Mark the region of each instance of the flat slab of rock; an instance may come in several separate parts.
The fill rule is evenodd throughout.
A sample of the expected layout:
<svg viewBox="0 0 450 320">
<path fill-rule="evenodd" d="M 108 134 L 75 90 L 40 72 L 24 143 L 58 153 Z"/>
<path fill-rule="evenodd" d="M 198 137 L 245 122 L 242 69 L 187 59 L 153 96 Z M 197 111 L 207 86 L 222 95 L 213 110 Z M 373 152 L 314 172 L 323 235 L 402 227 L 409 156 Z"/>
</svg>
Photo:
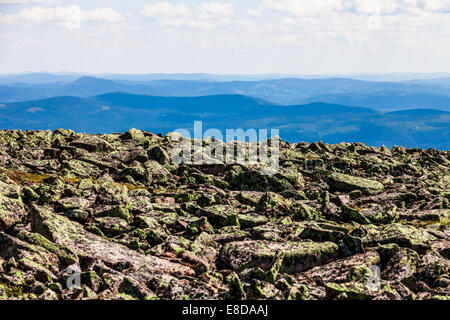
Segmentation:
<svg viewBox="0 0 450 320">
<path fill-rule="evenodd" d="M 441 222 L 449 221 L 450 219 L 450 209 L 435 209 L 433 210 L 424 210 L 413 212 L 407 212 L 401 213 L 401 218 L 407 220 L 417 220 L 424 221 Z"/>
<path fill-rule="evenodd" d="M 19 195 L 19 189 L 16 187 L 0 181 L 0 231 L 4 230 L 8 228 L 18 221 L 22 219 L 26 214 L 26 212 L 22 201 Z"/>
<path fill-rule="evenodd" d="M 199 210 L 197 214 L 199 216 L 205 216 L 214 228 L 220 228 L 226 226 L 232 226 L 238 224 L 238 220 L 237 215 L 238 211 L 231 206 L 223 205 L 217 205 L 205 208 Z"/>
<path fill-rule="evenodd" d="M 314 279 L 318 278 L 325 282 L 331 282 L 338 283 L 347 282 L 347 277 L 350 271 L 354 268 L 365 266 L 365 267 L 369 268 L 374 265 L 378 265 L 380 261 L 380 255 L 375 251 L 368 251 L 368 252 L 356 255 L 346 258 L 334 261 L 324 265 L 315 267 L 301 274 L 301 278 Z"/>
<path fill-rule="evenodd" d="M 381 193 L 385 190 L 383 184 L 377 181 L 367 179 L 339 173 L 331 173 L 328 177 L 328 182 L 331 188 L 337 191 L 346 192 L 350 192 L 356 190 L 360 190 L 363 194 L 368 195 L 373 195 Z"/>
<path fill-rule="evenodd" d="M 292 273 L 298 273 L 329 262 L 337 258 L 338 254 L 338 246 L 331 242 L 273 242 L 261 240 L 262 241 L 244 241 L 228 243 L 221 250 L 220 254 L 221 260 L 234 270 L 238 270 L 250 267 L 259 267 L 265 270 L 271 267 L 278 256 L 284 255 L 280 270 L 281 272 Z"/>
<path fill-rule="evenodd" d="M 338 284 L 338 283 L 324 283 L 327 293 L 327 298 L 332 299 L 341 294 L 345 294 L 346 298 L 352 300 L 369 300 L 374 298 L 380 294 L 382 290 L 378 290 L 375 288 L 370 287 L 362 283 L 351 282 L 351 283 Z"/>
<path fill-rule="evenodd" d="M 14 258 L 19 268 L 23 270 L 30 271 L 44 281 L 51 279 L 56 282 L 57 278 L 54 274 L 58 274 L 59 259 L 56 254 L 50 252 L 44 248 L 34 245 L 25 242 L 4 233 L 0 231 L 0 256 L 5 259 Z"/>
<path fill-rule="evenodd" d="M 416 265 L 420 260 L 419 255 L 414 251 L 410 249 L 406 248 L 401 248 L 388 262 L 384 268 L 382 275 L 382 279 L 390 281 L 400 281 L 413 275 L 416 271 Z"/>
<path fill-rule="evenodd" d="M 84 136 L 86 137 L 82 137 L 77 140 L 71 142 L 70 145 L 79 148 L 84 149 L 90 152 L 102 152 L 113 151 L 114 149 L 108 142 L 103 139 L 99 137 L 93 136 Z"/>
<path fill-rule="evenodd" d="M 412 226 L 403 225 L 398 223 L 386 225 L 378 227 L 367 227 L 367 235 L 363 239 L 364 244 L 368 246 L 373 246 L 380 244 L 396 243 L 400 246 L 407 247 L 417 251 L 423 251 L 430 248 L 432 241 L 437 240 L 434 236 L 422 230 L 420 230 Z"/>
<path fill-rule="evenodd" d="M 86 231 L 80 224 L 71 221 L 67 218 L 53 213 L 51 209 L 34 206 L 31 215 L 33 231 L 41 234 L 55 243 L 69 247 L 78 255 L 102 261 L 108 265 L 114 266 L 119 263 L 125 263 L 137 270 L 144 266 L 147 267 L 155 273 L 160 273 L 185 276 L 194 276 L 195 272 L 191 268 L 162 259 L 157 257 L 141 254 L 126 247 L 118 244 L 113 243 L 103 238 Z"/>
</svg>

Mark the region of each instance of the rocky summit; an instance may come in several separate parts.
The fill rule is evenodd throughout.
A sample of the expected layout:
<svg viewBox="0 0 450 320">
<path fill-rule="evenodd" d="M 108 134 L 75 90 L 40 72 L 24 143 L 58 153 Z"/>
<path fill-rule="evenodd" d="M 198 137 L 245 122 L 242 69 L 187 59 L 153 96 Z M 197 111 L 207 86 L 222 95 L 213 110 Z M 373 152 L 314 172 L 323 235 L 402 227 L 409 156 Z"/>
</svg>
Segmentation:
<svg viewBox="0 0 450 320">
<path fill-rule="evenodd" d="M 242 299 L 357 300 L 450 299 L 450 151 L 376 147 L 355 143 L 327 144 L 321 143 L 280 143 L 278 172 L 273 175 L 262 175 L 257 164 L 173 164 L 170 156 L 174 143 L 170 137 L 132 129 L 123 134 L 91 135 L 60 129 L 53 131 L 0 131 L 0 299 Z M 212 141 L 204 140 L 203 148 Z"/>
</svg>

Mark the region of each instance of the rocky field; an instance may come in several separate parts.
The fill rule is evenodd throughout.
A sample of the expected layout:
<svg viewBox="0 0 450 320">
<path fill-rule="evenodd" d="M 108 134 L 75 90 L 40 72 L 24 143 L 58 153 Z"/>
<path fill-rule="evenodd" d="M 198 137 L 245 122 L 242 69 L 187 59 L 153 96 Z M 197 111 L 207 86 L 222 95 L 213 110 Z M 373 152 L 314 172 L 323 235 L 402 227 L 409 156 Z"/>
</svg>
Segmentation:
<svg viewBox="0 0 450 320">
<path fill-rule="evenodd" d="M 170 138 L 133 129 L 123 134 L 88 135 L 60 129 L 53 131 L 0 131 L 0 299 L 296 299 L 300 300 L 361 299 L 450 299 L 450 151 L 376 147 L 356 143 L 332 145 L 320 143 L 280 143 L 280 170 L 275 176 L 262 176 L 256 165 L 220 164 L 174 165 L 170 160 L 170 151 L 174 144 Z"/>
</svg>

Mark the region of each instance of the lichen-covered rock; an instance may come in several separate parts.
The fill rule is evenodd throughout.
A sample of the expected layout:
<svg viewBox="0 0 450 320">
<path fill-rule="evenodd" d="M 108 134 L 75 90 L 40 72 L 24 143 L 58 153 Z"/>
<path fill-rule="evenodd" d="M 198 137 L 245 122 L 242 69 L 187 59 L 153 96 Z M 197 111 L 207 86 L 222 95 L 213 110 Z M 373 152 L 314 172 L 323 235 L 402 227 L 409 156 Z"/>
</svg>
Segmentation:
<svg viewBox="0 0 450 320">
<path fill-rule="evenodd" d="M 10 227 L 21 220 L 26 214 L 24 205 L 20 196 L 20 191 L 16 186 L 7 184 L 1 181 L 0 182 L 0 231 L 4 230 Z"/>
<path fill-rule="evenodd" d="M 278 300 L 282 297 L 281 294 L 280 290 L 276 288 L 276 286 L 266 281 L 264 281 L 253 279 L 250 285 L 249 291 L 249 295 L 248 293 L 250 299 L 261 299 L 274 300 Z"/>
<path fill-rule="evenodd" d="M 242 228 L 251 228 L 257 226 L 266 224 L 268 221 L 267 217 L 263 215 L 260 215 L 252 213 L 247 213 L 249 214 L 239 214 L 238 216 L 239 224 L 240 224 Z"/>
<path fill-rule="evenodd" d="M 268 177 L 255 170 L 248 171 L 244 171 L 240 166 L 234 165 L 228 176 L 228 181 L 231 187 L 236 190 L 259 191 L 266 191 L 270 190 L 270 185 Z"/>
<path fill-rule="evenodd" d="M 227 244 L 221 249 L 220 256 L 223 262 L 235 270 L 256 266 L 261 267 L 263 270 L 271 267 L 273 259 L 277 256 L 277 252 L 283 252 L 284 256 L 280 271 L 288 273 L 297 273 L 328 262 L 334 259 L 338 256 L 338 248 L 336 244 L 329 242 L 315 243 L 317 242 L 302 242 L 298 243 L 292 242 L 285 242 L 279 243 L 260 240 L 262 241 L 250 241 L 234 242 Z"/>
<path fill-rule="evenodd" d="M 364 267 L 369 270 L 371 267 L 379 265 L 380 261 L 379 255 L 374 251 L 368 251 L 368 252 L 355 255 L 350 257 L 337 260 L 324 265 L 315 267 L 301 274 L 299 277 L 309 279 L 316 281 L 324 282 L 343 283 L 356 280 L 352 276 L 352 271 L 356 268 Z"/>
<path fill-rule="evenodd" d="M 450 222 L 450 209 L 436 209 L 432 210 L 423 210 L 412 212 L 402 212 L 401 214 L 401 218 L 409 221 L 414 220 L 418 220 L 427 222 L 431 222 L 446 223 Z"/>
<path fill-rule="evenodd" d="M 263 212 L 267 214 L 280 215 L 284 215 L 291 214 L 293 210 L 292 209 L 292 201 L 274 192 L 266 192 L 260 199 L 256 207 L 258 212 Z"/>
<path fill-rule="evenodd" d="M 328 182 L 332 188 L 338 191 L 345 192 L 350 192 L 355 190 L 359 190 L 367 195 L 377 194 L 383 192 L 384 188 L 383 184 L 379 182 L 372 180 L 354 176 L 344 174 L 336 173 L 331 173 L 328 177 Z"/>
<path fill-rule="evenodd" d="M 237 215 L 237 210 L 230 206 L 220 205 L 209 207 L 198 210 L 198 215 L 206 217 L 211 224 L 215 228 L 219 228 L 227 226 L 239 225 L 239 221 Z"/>
<path fill-rule="evenodd" d="M 120 134 L 120 139 L 125 140 L 142 140 L 146 137 L 145 136 L 142 131 L 134 128 L 132 128 L 125 133 L 121 135 Z"/>
<path fill-rule="evenodd" d="M 357 253 L 364 252 L 363 242 L 362 239 L 355 236 L 350 235 L 345 232 L 335 229 L 330 229 L 328 226 L 322 227 L 318 225 L 309 225 L 302 230 L 298 236 L 303 239 L 308 239 L 314 241 L 328 241 L 336 243 L 339 247 L 341 254 L 346 255 L 351 255 Z"/>
<path fill-rule="evenodd" d="M 375 298 L 379 294 L 379 290 L 373 289 L 369 287 L 362 283 L 354 282 L 344 284 L 332 283 L 325 283 L 325 289 L 326 287 L 328 297 L 331 299 L 335 298 L 341 300 L 369 300 Z"/>
<path fill-rule="evenodd" d="M 252 206 L 256 206 L 258 203 L 263 194 L 262 192 L 254 191 L 241 191 L 243 192 L 238 192 L 235 197 L 241 204 Z"/>
<path fill-rule="evenodd" d="M 450 160 L 448 151 L 368 147 L 360 143 L 284 143 L 279 138 L 269 140 L 279 142 L 279 169 L 266 176 L 259 163 L 222 163 L 210 153 L 202 164 L 171 162 L 172 148 L 177 144 L 174 133 L 164 136 L 132 129 L 122 134 L 88 134 L 59 129 L 52 131 L 0 130 L 0 299 L 74 300 L 78 299 L 139 300 L 166 299 L 243 299 L 350 300 L 361 299 L 384 300 L 445 300 L 449 297 L 450 241 Z M 71 274 L 80 275 L 81 283 L 72 288 L 67 285 Z M 246 142 L 215 142 L 223 146 L 246 147 Z M 202 152 L 212 145 L 213 139 L 201 141 Z M 186 145 L 192 144 L 193 140 L 181 138 Z"/>
<path fill-rule="evenodd" d="M 417 265 L 417 268 L 421 270 L 417 274 L 417 278 L 421 279 L 427 283 L 431 286 L 439 286 L 439 278 L 443 277 L 448 279 L 450 272 L 450 261 L 431 251 L 424 255 L 420 261 Z M 448 281 L 446 287 L 448 286 Z"/>
<path fill-rule="evenodd" d="M 44 282 L 49 282 L 56 281 L 57 277 L 59 261 L 57 255 L 38 245 L 29 244 L 20 240 L 3 233 L 0 233 L 0 255 L 5 258 L 9 259 L 10 263 L 6 267 L 7 271 L 12 271 L 10 274 L 21 279 L 21 281 L 15 283 L 15 285 L 21 286 L 25 285 L 22 273 L 29 272 L 39 281 Z M 21 271 L 14 272 L 14 268 L 21 270 Z"/>
<path fill-rule="evenodd" d="M 92 164 L 88 163 L 87 162 L 75 159 L 71 159 L 69 160 L 65 160 L 61 162 L 61 169 L 65 170 L 67 174 L 72 174 L 73 176 L 85 178 L 92 177 L 97 177 L 99 176 L 101 171 L 100 171 L 98 167 Z"/>
<path fill-rule="evenodd" d="M 137 270 L 144 265 L 148 266 L 156 273 L 162 273 L 184 275 L 193 275 L 193 270 L 189 268 L 155 257 L 142 255 L 123 246 L 112 243 L 107 240 L 97 236 L 84 230 L 81 225 L 71 221 L 64 217 L 56 215 L 50 209 L 34 207 L 32 214 L 32 228 L 34 232 L 41 234 L 50 240 L 58 244 L 66 246 L 72 249 L 78 256 L 82 256 L 102 261 L 110 265 L 115 265 L 119 263 L 128 263 Z"/>
<path fill-rule="evenodd" d="M 229 275 L 226 279 L 226 283 L 227 282 L 229 286 L 229 290 L 228 295 L 230 299 L 234 299 L 234 300 L 238 299 L 242 299 L 246 298 L 246 294 L 244 290 L 243 286 L 237 274 L 233 272 L 233 273 Z"/>
<path fill-rule="evenodd" d="M 129 231 L 129 227 L 127 223 L 122 219 L 118 217 L 102 217 L 96 219 L 96 227 L 98 227 L 102 232 L 105 235 L 109 238 L 112 238 L 116 236 L 126 232 Z"/>
<path fill-rule="evenodd" d="M 148 158 L 154 160 L 163 165 L 165 164 L 169 164 L 170 162 L 170 157 L 168 153 L 162 148 L 158 146 L 155 146 L 148 151 Z"/>
<path fill-rule="evenodd" d="M 300 201 L 294 201 L 286 198 L 274 192 L 266 192 L 260 199 L 256 207 L 256 211 L 264 213 L 268 215 L 277 216 L 289 215 L 298 220 L 310 220 L 314 218 L 314 214 L 311 208 L 307 205 Z"/>
<path fill-rule="evenodd" d="M 102 217 L 117 217 L 122 219 L 126 221 L 130 221 L 130 214 L 128 206 L 120 205 L 110 205 L 103 207 L 101 210 L 96 213 L 97 216 Z"/>
<path fill-rule="evenodd" d="M 106 152 L 113 151 L 114 149 L 108 142 L 104 140 L 99 137 L 93 136 L 85 136 L 81 138 L 70 142 L 70 145 L 79 148 L 84 149 L 90 152 Z"/>
<path fill-rule="evenodd" d="M 71 265 L 77 262 L 77 258 L 73 251 L 69 248 L 65 246 L 59 245 L 52 242 L 43 236 L 37 233 L 32 233 L 25 230 L 20 230 L 17 235 L 17 238 L 21 240 L 29 243 L 43 248 L 57 255 L 61 262 L 62 263 L 67 265 Z"/>
<path fill-rule="evenodd" d="M 430 248 L 432 241 L 437 239 L 435 237 L 425 231 L 409 226 L 396 223 L 394 224 L 385 225 L 378 227 L 372 227 L 363 229 L 368 233 L 363 236 L 363 243 L 368 246 L 373 246 L 377 244 L 395 243 L 401 246 L 407 247 L 419 251 L 423 251 Z"/>
<path fill-rule="evenodd" d="M 393 223 L 399 218 L 399 214 L 395 206 L 386 208 L 378 204 L 373 203 L 369 203 L 360 208 L 355 206 L 351 207 L 347 205 L 342 205 L 341 209 L 343 217 L 348 220 L 353 221 L 364 224 L 368 224 L 372 223 L 383 224 Z"/>
<path fill-rule="evenodd" d="M 39 199 L 39 195 L 31 188 L 27 186 L 25 186 L 22 190 L 23 197 L 22 195 L 22 197 L 24 201 L 30 201 L 28 202 L 36 201 Z"/>
<path fill-rule="evenodd" d="M 403 248 L 393 255 L 387 264 L 383 271 L 382 276 L 383 279 L 391 281 L 400 281 L 413 275 L 416 271 L 416 266 L 419 262 L 420 258 L 418 254 L 414 251 L 407 248 Z"/>
</svg>

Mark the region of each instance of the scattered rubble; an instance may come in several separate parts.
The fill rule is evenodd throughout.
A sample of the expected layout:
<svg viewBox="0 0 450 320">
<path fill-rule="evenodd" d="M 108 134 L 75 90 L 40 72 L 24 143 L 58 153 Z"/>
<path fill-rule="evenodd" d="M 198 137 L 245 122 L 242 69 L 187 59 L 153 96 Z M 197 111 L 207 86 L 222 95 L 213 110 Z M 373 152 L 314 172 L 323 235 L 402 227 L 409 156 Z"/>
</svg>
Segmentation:
<svg viewBox="0 0 450 320">
<path fill-rule="evenodd" d="M 0 131 L 0 299 L 250 299 L 349 300 L 450 299 L 450 151 L 376 147 L 356 143 L 326 144 L 320 143 L 280 143 L 280 168 L 277 174 L 265 177 L 253 164 L 173 164 L 170 159 L 173 143 L 169 137 L 133 129 L 123 134 L 91 135 L 60 129 L 53 131 Z"/>
</svg>

